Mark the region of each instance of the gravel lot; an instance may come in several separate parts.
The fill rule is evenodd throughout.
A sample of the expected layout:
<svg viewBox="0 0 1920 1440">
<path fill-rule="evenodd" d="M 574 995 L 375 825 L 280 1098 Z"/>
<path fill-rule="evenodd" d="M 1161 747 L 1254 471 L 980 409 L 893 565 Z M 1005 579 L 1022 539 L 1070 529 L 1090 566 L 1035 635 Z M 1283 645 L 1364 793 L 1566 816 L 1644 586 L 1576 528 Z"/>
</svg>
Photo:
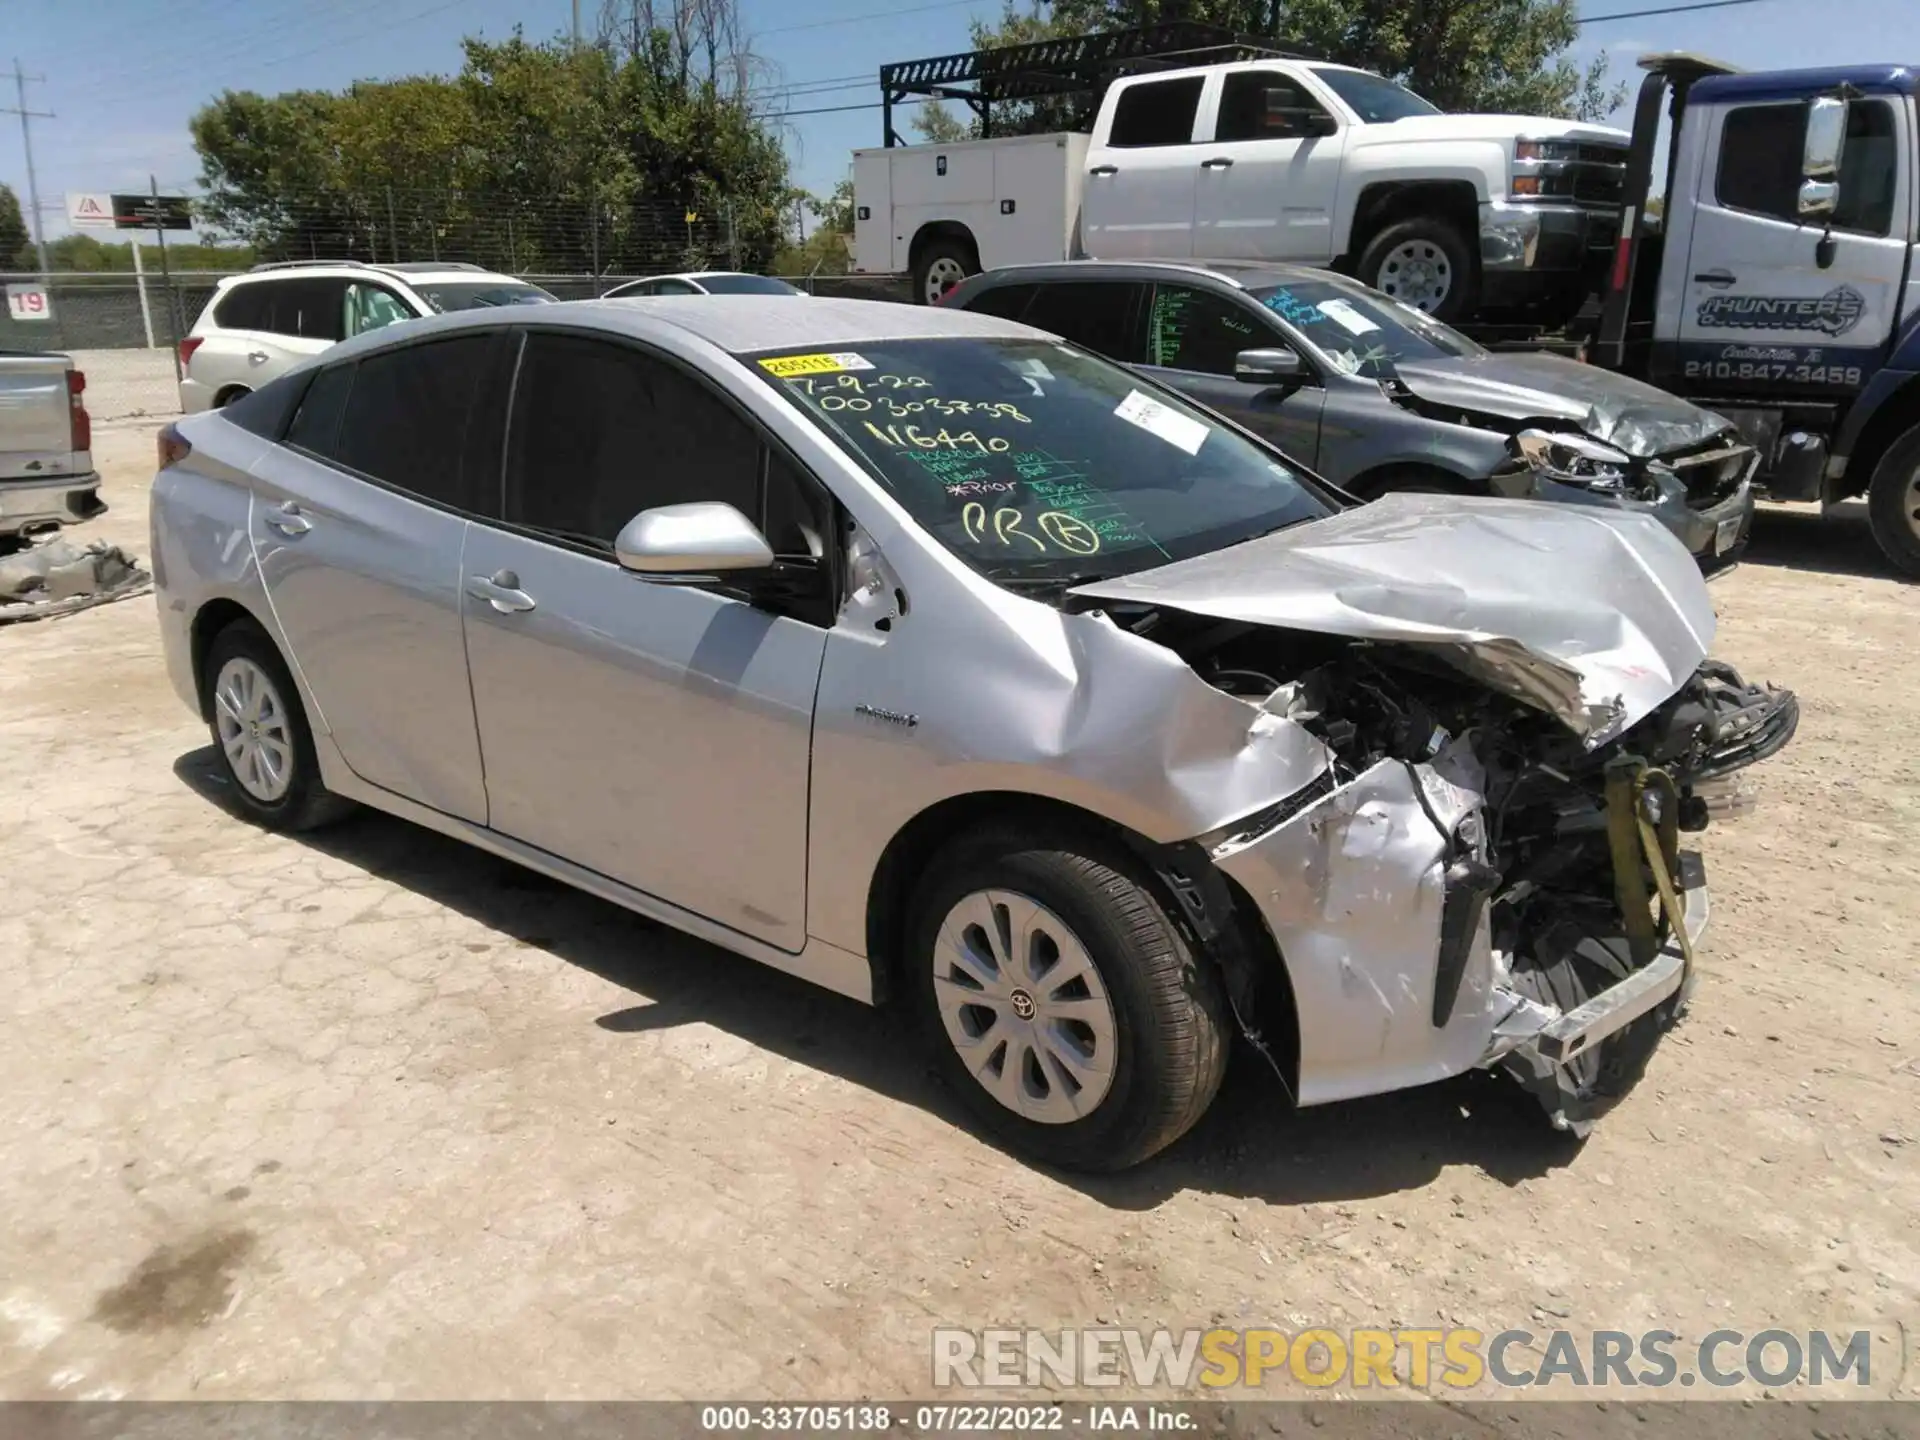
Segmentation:
<svg viewBox="0 0 1920 1440">
<path fill-rule="evenodd" d="M 1904 1363 L 1920 1319 L 1920 800 L 1917 590 L 1887 577 L 1860 519 L 1770 510 L 1744 567 L 1716 584 L 1723 656 L 1800 691 L 1806 711 L 1797 743 L 1755 774 L 1761 809 L 1707 837 L 1717 905 L 1694 1011 L 1584 1148 L 1561 1142 L 1484 1078 L 1293 1116 L 1243 1057 L 1203 1126 L 1154 1164 L 1100 1182 L 1038 1173 L 964 1129 L 894 1017 L 831 997 L 398 821 L 369 814 L 302 840 L 259 833 L 227 812 L 205 734 L 164 681 L 150 597 L 0 632 L 0 949 L 10 964 L 0 1092 L 0 1396 L 17 1397 L 831 1397 L 926 1395 L 932 1325 L 1449 1325 L 1645 1329 L 1873 1328 L 1876 1394 L 1920 1397 L 1920 1363 Z M 151 422 L 106 422 L 95 443 L 112 512 L 83 530 L 145 553 Z"/>
</svg>

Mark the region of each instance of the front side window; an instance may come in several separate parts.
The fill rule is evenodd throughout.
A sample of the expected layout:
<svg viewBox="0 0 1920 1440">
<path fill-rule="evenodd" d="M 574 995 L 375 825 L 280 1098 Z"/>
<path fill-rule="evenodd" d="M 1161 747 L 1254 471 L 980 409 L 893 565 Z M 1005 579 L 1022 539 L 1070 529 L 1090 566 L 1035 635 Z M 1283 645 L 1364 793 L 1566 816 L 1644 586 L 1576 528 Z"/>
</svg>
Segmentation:
<svg viewBox="0 0 1920 1440">
<path fill-rule="evenodd" d="M 1127 364 L 1139 360 L 1134 333 L 1135 314 L 1145 287 L 1134 282 L 1094 281 L 1040 285 L 1021 318 L 1022 323 L 1057 334 L 1084 348 Z"/>
<path fill-rule="evenodd" d="M 1203 76 L 1136 84 L 1122 91 L 1117 99 L 1108 144 L 1114 147 L 1140 147 L 1185 145 L 1192 142 L 1194 125 L 1204 84 Z"/>
<path fill-rule="evenodd" d="M 344 306 L 344 334 L 350 337 L 413 318 L 412 312 L 390 291 L 381 286 L 364 282 L 352 282 L 346 288 Z"/>
<path fill-rule="evenodd" d="M 1325 84 L 1366 124 L 1389 123 L 1402 119 L 1443 113 L 1436 106 L 1397 83 L 1369 72 L 1332 67 L 1315 67 L 1313 74 Z"/>
<path fill-rule="evenodd" d="M 724 400 L 668 363 L 630 348 L 590 338 L 538 333 L 529 336 L 521 359 L 508 451 L 504 518 L 509 522 L 609 552 L 620 530 L 641 510 L 706 500 L 730 503 L 761 528 L 778 557 L 819 559 L 824 553 L 826 522 L 822 497 Z"/>
<path fill-rule="evenodd" d="M 483 381 L 492 336 L 475 333 L 368 355 L 357 362 L 333 453 L 339 463 L 414 495 L 468 512 L 482 510 L 479 477 L 462 474 L 468 414 Z"/>
<path fill-rule="evenodd" d="M 1279 286 L 1261 287 L 1248 292 L 1331 367 L 1341 372 L 1377 379 L 1391 377 L 1396 362 L 1484 355 L 1484 349 L 1464 335 L 1428 315 L 1364 287 L 1321 280 L 1298 280 Z"/>
<path fill-rule="evenodd" d="M 1245 71 L 1228 74 L 1224 79 L 1215 139 L 1221 141 L 1301 138 L 1315 133 L 1308 128 L 1307 116 L 1326 112 L 1294 79 L 1275 71 Z"/>
<path fill-rule="evenodd" d="M 1228 298 L 1186 285 L 1157 285 L 1146 328 L 1148 364 L 1166 368 L 1224 376 L 1234 375 L 1236 355 L 1245 350 L 1271 346 L 1279 342 L 1269 326 Z"/>
<path fill-rule="evenodd" d="M 1715 194 L 1720 205 L 1796 224 L 1821 222 L 1803 220 L 1797 209 L 1808 107 L 1802 102 L 1740 106 L 1727 112 L 1723 122 Z M 1840 196 L 1832 218 L 1833 228 L 1871 235 L 1887 235 L 1891 229 L 1899 159 L 1893 110 L 1885 101 L 1855 101 L 1849 106 L 1847 132 L 1839 178 Z"/>
<path fill-rule="evenodd" d="M 1107 361 L 1052 340 L 952 338 L 875 342 L 835 352 L 749 356 L 749 363 L 877 478 L 928 533 L 980 573 L 1005 584 L 1038 588 L 1131 572 L 1206 552 L 1330 512 L 1276 455 L 1174 395 Z"/>
</svg>

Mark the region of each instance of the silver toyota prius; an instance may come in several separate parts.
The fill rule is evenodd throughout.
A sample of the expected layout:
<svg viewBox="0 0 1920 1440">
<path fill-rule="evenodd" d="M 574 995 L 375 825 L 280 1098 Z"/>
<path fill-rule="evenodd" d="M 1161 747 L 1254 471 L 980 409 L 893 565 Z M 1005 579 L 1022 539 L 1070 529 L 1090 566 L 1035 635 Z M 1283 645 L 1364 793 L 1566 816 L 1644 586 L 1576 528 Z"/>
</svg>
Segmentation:
<svg viewBox="0 0 1920 1440">
<path fill-rule="evenodd" d="M 1114 1169 L 1146 1158 L 1192 1127 L 1216 1093 L 1235 1037 L 1291 1103 L 1316 1105 L 1490 1068 L 1506 1073 L 1577 1134 L 1626 1088 L 1689 995 L 1707 894 L 1700 859 L 1680 838 L 1747 803 L 1734 773 L 1788 742 L 1798 705 L 1707 658 L 1715 616 L 1687 551 L 1648 516 L 1409 494 L 1357 508 L 1228 420 L 1044 332 L 977 314 L 868 302 L 740 297 L 575 303 L 432 318 L 353 339 L 235 405 L 164 429 L 152 502 L 154 571 L 169 671 L 182 698 L 206 719 L 240 807 L 262 825 L 301 830 L 359 803 L 431 827 L 862 1002 L 904 1001 L 950 1082 L 998 1139 L 1049 1164 Z"/>
</svg>

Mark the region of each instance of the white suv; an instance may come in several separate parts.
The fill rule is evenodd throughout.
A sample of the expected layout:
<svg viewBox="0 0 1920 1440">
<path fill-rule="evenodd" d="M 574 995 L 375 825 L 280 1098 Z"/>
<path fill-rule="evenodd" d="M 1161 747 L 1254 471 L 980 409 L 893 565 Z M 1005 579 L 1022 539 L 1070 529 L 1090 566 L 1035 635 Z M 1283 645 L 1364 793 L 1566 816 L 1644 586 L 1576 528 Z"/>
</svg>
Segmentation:
<svg viewBox="0 0 1920 1440">
<path fill-rule="evenodd" d="M 182 411 L 189 413 L 220 407 L 272 381 L 303 360 L 341 340 L 407 319 L 480 307 L 552 302 L 557 297 L 527 282 L 464 263 L 404 263 L 378 266 L 348 261 L 268 263 L 222 281 L 180 347 Z"/>
</svg>

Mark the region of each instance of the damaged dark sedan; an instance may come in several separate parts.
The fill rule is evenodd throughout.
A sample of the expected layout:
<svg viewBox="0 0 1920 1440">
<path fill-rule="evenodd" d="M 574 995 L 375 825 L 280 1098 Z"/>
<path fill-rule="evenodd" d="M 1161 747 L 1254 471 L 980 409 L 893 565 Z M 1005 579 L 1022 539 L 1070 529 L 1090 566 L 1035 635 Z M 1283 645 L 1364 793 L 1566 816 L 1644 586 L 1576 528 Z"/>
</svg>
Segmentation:
<svg viewBox="0 0 1920 1440">
<path fill-rule="evenodd" d="M 1202 262 L 1074 263 L 1001 269 L 975 277 L 953 292 L 946 304 L 1022 321 L 1139 368 L 1278 444 L 1292 458 L 1363 499 L 1403 491 L 1497 495 L 1652 514 L 1709 570 L 1726 566 L 1744 550 L 1753 512 L 1751 481 L 1759 455 L 1725 418 L 1639 381 L 1545 352 L 1490 352 L 1444 323 L 1337 274 L 1303 267 Z"/>
</svg>

